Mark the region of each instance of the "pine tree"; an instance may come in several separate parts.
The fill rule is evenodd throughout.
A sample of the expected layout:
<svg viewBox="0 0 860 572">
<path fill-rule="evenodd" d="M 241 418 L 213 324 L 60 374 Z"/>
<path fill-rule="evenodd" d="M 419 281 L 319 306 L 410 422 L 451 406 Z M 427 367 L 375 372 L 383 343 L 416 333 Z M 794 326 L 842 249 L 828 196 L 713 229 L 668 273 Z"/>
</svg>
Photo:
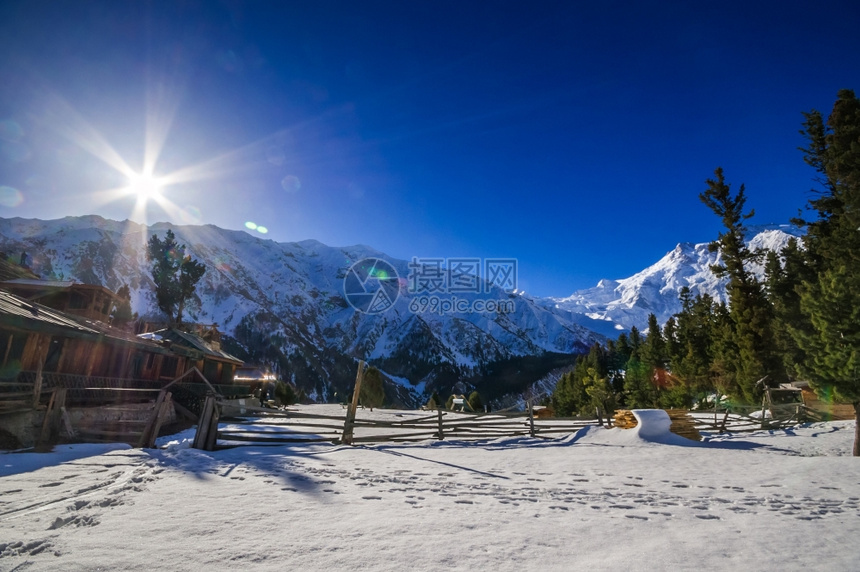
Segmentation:
<svg viewBox="0 0 860 572">
<path fill-rule="evenodd" d="M 132 311 L 130 301 L 130 291 L 128 285 L 123 284 L 116 293 L 119 300 L 111 314 L 111 325 L 121 328 L 125 327 L 136 318 Z"/>
<path fill-rule="evenodd" d="M 565 417 L 578 414 L 589 401 L 583 382 L 574 376 L 574 372 L 566 372 L 559 380 L 553 393 L 552 398 L 552 405 L 557 416 Z M 585 361 L 584 357 L 580 355 L 577 359 L 574 371 L 579 368 L 583 368 Z"/>
<path fill-rule="evenodd" d="M 744 185 L 740 186 L 737 194 L 733 195 L 729 186 L 725 181 L 722 169 L 717 167 L 714 179 L 707 179 L 708 188 L 700 195 L 700 199 L 716 214 L 720 217 L 726 230 L 709 247 L 712 252 L 720 251 L 724 263 L 711 267 L 716 276 L 726 276 L 730 279 L 727 288 L 730 315 L 734 324 L 734 343 L 737 348 L 736 386 L 739 391 L 738 397 L 748 402 L 756 402 L 761 396 L 763 388 L 758 382 L 765 380 L 771 384 L 785 380 L 784 369 L 773 338 L 773 319 L 772 310 L 765 296 L 763 287 L 754 274 L 747 269 L 747 265 L 758 258 L 744 244 L 745 227 L 743 222 L 754 215 L 754 211 L 743 212 L 746 200 Z"/>
<path fill-rule="evenodd" d="M 665 380 L 667 362 L 666 345 L 661 329 L 657 321 L 655 314 L 651 313 L 648 318 L 648 331 L 646 339 L 642 349 L 642 357 L 643 361 L 650 370 L 650 380 L 658 386 L 661 386 Z"/>
<path fill-rule="evenodd" d="M 483 411 L 484 407 L 483 402 L 480 395 L 477 391 L 473 391 L 468 397 L 468 403 L 472 411 L 479 412 Z"/>
<path fill-rule="evenodd" d="M 156 235 L 151 236 L 148 242 L 146 255 L 148 260 L 152 265 L 151 271 L 156 290 L 156 302 L 158 306 L 166 315 L 170 324 L 181 324 L 186 303 L 194 296 L 195 289 L 197 284 L 205 272 L 205 267 L 202 263 L 192 260 L 190 255 L 186 255 L 184 245 L 178 244 L 172 230 L 168 230 L 163 241 Z"/>
<path fill-rule="evenodd" d="M 297 400 L 298 396 L 295 389 L 291 383 L 280 380 L 275 383 L 274 396 L 279 405 L 287 406 L 295 404 Z"/>
<path fill-rule="evenodd" d="M 768 299 L 773 307 L 774 317 L 774 336 L 778 351 L 782 357 L 787 374 L 791 377 L 795 377 L 806 362 L 806 354 L 797 343 L 796 337 L 814 335 L 811 324 L 801 311 L 800 294 L 804 284 L 811 282 L 816 278 L 805 261 L 805 253 L 798 247 L 797 240 L 792 238 L 779 254 L 772 251 L 768 252 L 765 267 L 765 283 Z"/>
<path fill-rule="evenodd" d="M 824 187 L 807 205 L 818 217 L 807 223 L 807 233 L 803 240 L 807 267 L 813 278 L 800 287 L 800 310 L 806 324 L 791 331 L 798 345 L 807 357 L 798 367 L 819 393 L 834 392 L 836 396 L 854 404 L 856 423 L 853 454 L 860 457 L 860 102 L 852 90 L 840 90 L 826 124 L 818 111 L 807 112 L 803 132 L 810 144 L 804 149 L 805 161 L 819 173 Z"/>
<path fill-rule="evenodd" d="M 682 345 L 678 336 L 678 326 L 676 316 L 671 316 L 664 325 L 662 334 L 665 341 L 665 348 L 666 364 L 670 370 L 674 373 L 677 365 L 679 364 L 682 357 Z"/>
<path fill-rule="evenodd" d="M 382 406 L 385 398 L 383 381 L 381 373 L 376 367 L 371 366 L 365 371 L 361 384 L 359 396 L 361 404 L 371 410 Z"/>
</svg>

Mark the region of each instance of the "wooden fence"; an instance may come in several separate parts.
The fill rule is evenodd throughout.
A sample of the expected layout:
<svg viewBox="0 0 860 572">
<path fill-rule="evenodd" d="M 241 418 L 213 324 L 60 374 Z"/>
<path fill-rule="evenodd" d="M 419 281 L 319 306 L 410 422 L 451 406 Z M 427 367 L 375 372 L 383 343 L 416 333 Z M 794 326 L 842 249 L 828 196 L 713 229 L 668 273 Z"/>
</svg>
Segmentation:
<svg viewBox="0 0 860 572">
<path fill-rule="evenodd" d="M 546 437 L 557 434 L 572 433 L 583 427 L 598 424 L 596 420 L 569 418 L 537 419 L 529 412 L 522 413 L 500 412 L 477 414 L 441 410 L 433 411 L 404 411 L 376 410 L 371 418 L 351 417 L 346 409 L 341 416 L 286 409 L 278 409 L 244 406 L 240 414 L 238 406 L 210 396 L 205 403 L 193 447 L 208 450 L 248 443 L 271 445 L 290 443 L 328 442 L 349 444 L 454 439 L 490 439 L 515 436 Z"/>
<path fill-rule="evenodd" d="M 450 438 L 463 439 L 490 439 L 514 436 L 546 437 L 555 434 L 571 433 L 585 426 L 599 424 L 596 420 L 573 418 L 536 419 L 530 406 L 527 412 L 495 412 L 478 414 L 440 410 L 434 411 L 398 411 L 378 410 L 373 414 L 357 418 L 360 389 L 365 364 L 360 361 L 353 398 L 341 415 L 320 414 L 286 408 L 280 409 L 236 405 L 213 394 L 207 397 L 199 422 L 193 447 L 208 450 L 245 443 L 252 443 L 265 445 L 301 442 L 331 442 L 349 444 L 368 442 L 400 442 Z"/>
</svg>

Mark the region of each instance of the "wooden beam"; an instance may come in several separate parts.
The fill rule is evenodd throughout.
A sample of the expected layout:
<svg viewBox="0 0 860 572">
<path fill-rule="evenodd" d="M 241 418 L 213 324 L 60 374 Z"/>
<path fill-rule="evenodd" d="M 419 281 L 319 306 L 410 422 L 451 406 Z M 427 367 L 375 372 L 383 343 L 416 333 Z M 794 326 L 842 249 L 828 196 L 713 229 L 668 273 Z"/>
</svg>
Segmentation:
<svg viewBox="0 0 860 572">
<path fill-rule="evenodd" d="M 351 401 L 347 413 L 343 433 L 341 440 L 342 444 L 352 444 L 355 417 L 358 404 L 361 385 L 364 373 L 365 362 L 360 359 L 358 366 L 355 385 Z"/>
<path fill-rule="evenodd" d="M 172 406 L 172 393 L 168 392 L 158 409 L 155 422 L 151 428 L 150 433 L 144 446 L 148 448 L 154 448 L 157 437 L 158 438 L 161 427 L 165 419 L 168 417 L 170 409 Z"/>
<path fill-rule="evenodd" d="M 207 440 L 210 423 L 214 408 L 214 396 L 208 395 L 205 399 L 194 440 L 193 441 L 192 448 L 199 449 L 204 449 Z"/>
<path fill-rule="evenodd" d="M 35 374 L 35 378 L 33 394 L 33 407 L 34 409 L 38 408 L 41 396 L 42 378 L 43 369 L 50 346 L 50 338 L 47 338 L 47 342 L 45 341 L 47 336 L 39 335 L 36 347 L 37 365 Z"/>
<path fill-rule="evenodd" d="M 138 441 L 137 447 L 141 448 L 147 445 L 152 440 L 151 437 L 152 430 L 161 411 L 161 406 L 166 397 L 167 391 L 161 390 L 155 402 L 154 406 Z"/>
<path fill-rule="evenodd" d="M 2 366 L 5 367 L 7 364 L 11 349 L 14 335 L 10 331 L 9 337 L 4 355 L 4 358 L 2 362 Z"/>
</svg>

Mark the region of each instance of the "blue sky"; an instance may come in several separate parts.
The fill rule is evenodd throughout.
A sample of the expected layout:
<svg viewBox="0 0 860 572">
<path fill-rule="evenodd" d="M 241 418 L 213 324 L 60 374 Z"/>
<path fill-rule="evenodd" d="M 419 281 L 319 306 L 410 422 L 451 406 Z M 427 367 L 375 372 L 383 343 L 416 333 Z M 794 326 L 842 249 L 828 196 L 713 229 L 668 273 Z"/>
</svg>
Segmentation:
<svg viewBox="0 0 860 572">
<path fill-rule="evenodd" d="M 828 112 L 840 88 L 860 89 L 860 6 L 855 2 L 443 2 L 4 2 L 0 8 L 0 208 L 2 216 L 50 218 L 91 213 L 118 219 L 203 223 L 241 230 L 250 221 L 269 229 L 265 237 L 282 242 L 314 238 L 331 245 L 369 244 L 396 257 L 517 257 L 520 287 L 536 295 L 565 295 L 605 278 L 623 278 L 652 263 L 679 242 L 715 239 L 720 223 L 697 198 L 718 165 L 735 186 L 745 182 L 756 223 L 785 222 L 803 206 L 815 182 L 799 151 L 802 112 L 815 108 Z M 128 169 L 137 173 L 154 164 L 153 176 L 172 183 L 162 189 L 167 207 L 152 201 L 135 211 L 136 197 L 117 191 L 128 185 Z"/>
</svg>

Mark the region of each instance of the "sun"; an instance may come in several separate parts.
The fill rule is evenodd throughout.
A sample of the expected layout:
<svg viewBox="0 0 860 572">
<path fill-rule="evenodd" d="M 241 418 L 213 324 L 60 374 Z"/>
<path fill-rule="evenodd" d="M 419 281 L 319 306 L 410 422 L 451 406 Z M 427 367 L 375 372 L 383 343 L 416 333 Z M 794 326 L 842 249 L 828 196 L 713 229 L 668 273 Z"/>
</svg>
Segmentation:
<svg viewBox="0 0 860 572">
<path fill-rule="evenodd" d="M 158 179 L 149 173 L 133 173 L 128 176 L 129 188 L 141 201 L 145 201 L 149 199 L 158 199 L 161 195 L 162 185 Z"/>
</svg>

